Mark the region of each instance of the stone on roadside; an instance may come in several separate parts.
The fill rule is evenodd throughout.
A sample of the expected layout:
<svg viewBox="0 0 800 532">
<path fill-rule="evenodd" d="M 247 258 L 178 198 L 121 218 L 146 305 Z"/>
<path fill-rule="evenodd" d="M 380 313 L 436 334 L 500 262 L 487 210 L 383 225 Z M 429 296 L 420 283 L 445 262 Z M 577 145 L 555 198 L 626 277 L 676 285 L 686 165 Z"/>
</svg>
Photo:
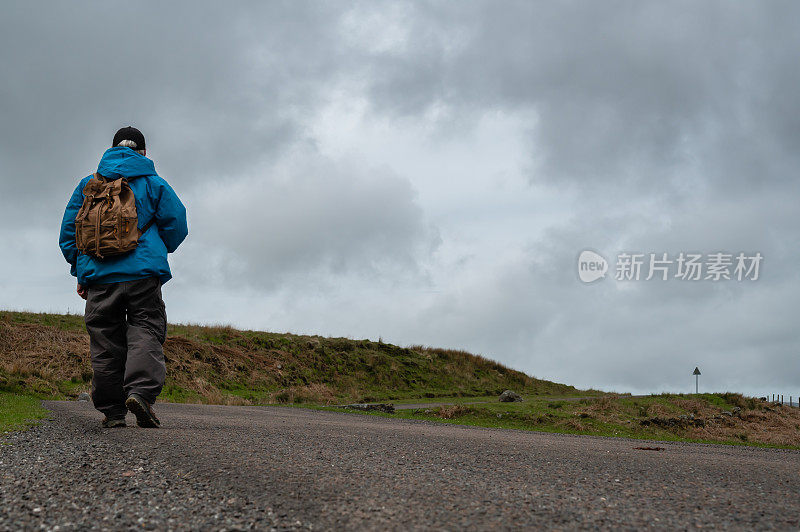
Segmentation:
<svg viewBox="0 0 800 532">
<path fill-rule="evenodd" d="M 362 403 L 360 404 L 352 404 L 342 405 L 341 408 L 346 408 L 359 410 L 366 411 L 378 411 L 386 413 L 394 413 L 395 409 L 394 405 L 390 403 L 378 404 L 366 404 Z"/>
<path fill-rule="evenodd" d="M 85 401 L 87 402 L 91 400 L 91 398 L 89 394 L 85 392 L 81 392 L 78 396 L 77 401 Z"/>
<path fill-rule="evenodd" d="M 499 402 L 520 402 L 524 399 L 518 394 L 511 390 L 505 390 L 499 397 Z"/>
</svg>

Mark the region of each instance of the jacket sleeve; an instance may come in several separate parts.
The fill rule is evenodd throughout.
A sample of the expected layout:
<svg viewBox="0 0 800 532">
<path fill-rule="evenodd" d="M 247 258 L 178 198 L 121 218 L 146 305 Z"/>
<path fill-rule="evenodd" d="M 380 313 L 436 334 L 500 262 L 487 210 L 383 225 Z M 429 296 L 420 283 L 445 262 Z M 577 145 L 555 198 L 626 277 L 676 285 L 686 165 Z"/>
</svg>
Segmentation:
<svg viewBox="0 0 800 532">
<path fill-rule="evenodd" d="M 59 239 L 59 245 L 63 255 L 71 267 L 70 274 L 77 277 L 77 272 L 76 265 L 78 253 L 75 236 L 75 218 L 83 202 L 82 183 L 77 186 L 68 203 L 62 221 Z"/>
<path fill-rule="evenodd" d="M 187 236 L 188 232 L 186 209 L 170 185 L 160 178 L 155 181 L 157 189 L 155 195 L 157 202 L 155 209 L 155 221 L 159 234 L 169 253 L 174 252 Z"/>
</svg>

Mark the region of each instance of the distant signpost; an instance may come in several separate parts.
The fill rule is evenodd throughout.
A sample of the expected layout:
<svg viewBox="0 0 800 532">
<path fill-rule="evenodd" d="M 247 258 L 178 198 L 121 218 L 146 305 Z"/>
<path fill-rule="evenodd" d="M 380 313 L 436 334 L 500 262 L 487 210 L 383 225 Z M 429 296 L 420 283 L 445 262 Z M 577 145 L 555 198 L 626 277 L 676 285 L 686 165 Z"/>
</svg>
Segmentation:
<svg viewBox="0 0 800 532">
<path fill-rule="evenodd" d="M 697 366 L 694 370 L 693 374 L 696 378 L 696 394 L 699 393 L 699 376 L 701 373 L 698 367 Z"/>
</svg>

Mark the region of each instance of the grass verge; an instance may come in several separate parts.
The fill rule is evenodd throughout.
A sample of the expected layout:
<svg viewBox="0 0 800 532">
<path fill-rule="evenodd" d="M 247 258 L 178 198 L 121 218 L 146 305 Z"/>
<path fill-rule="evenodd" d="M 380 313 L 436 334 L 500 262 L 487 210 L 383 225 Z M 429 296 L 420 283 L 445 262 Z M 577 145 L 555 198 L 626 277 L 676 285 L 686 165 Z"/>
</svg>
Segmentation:
<svg viewBox="0 0 800 532">
<path fill-rule="evenodd" d="M 0 433 L 4 433 L 9 431 L 22 429 L 32 424 L 36 423 L 36 421 L 47 417 L 48 413 L 41 405 L 41 400 L 33 396 L 0 391 Z"/>
<path fill-rule="evenodd" d="M 486 427 L 653 440 L 732 444 L 793 449 L 800 449 L 800 409 L 766 403 L 734 393 L 692 395 L 672 394 L 653 395 L 645 397 L 611 396 L 577 399 L 528 396 L 523 402 L 509 403 L 494 402 L 425 407 L 409 410 L 398 410 L 393 414 L 375 414 L 402 419 L 420 419 L 432 421 Z"/>
</svg>

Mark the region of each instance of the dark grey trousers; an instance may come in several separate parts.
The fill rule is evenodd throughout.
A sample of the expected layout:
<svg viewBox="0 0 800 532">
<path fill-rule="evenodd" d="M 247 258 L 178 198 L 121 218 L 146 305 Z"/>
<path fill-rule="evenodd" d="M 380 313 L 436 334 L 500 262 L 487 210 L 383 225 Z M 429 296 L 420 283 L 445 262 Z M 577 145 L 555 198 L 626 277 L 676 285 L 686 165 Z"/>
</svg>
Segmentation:
<svg viewBox="0 0 800 532">
<path fill-rule="evenodd" d="M 161 284 L 157 276 L 138 280 L 88 286 L 85 314 L 85 321 L 90 340 L 91 361 L 93 370 L 92 397 L 95 408 L 109 417 L 123 417 L 127 412 L 125 401 L 130 393 L 136 393 L 152 404 L 161 391 L 165 378 L 165 364 L 162 346 L 166 337 L 166 314 L 161 292 Z"/>
</svg>

